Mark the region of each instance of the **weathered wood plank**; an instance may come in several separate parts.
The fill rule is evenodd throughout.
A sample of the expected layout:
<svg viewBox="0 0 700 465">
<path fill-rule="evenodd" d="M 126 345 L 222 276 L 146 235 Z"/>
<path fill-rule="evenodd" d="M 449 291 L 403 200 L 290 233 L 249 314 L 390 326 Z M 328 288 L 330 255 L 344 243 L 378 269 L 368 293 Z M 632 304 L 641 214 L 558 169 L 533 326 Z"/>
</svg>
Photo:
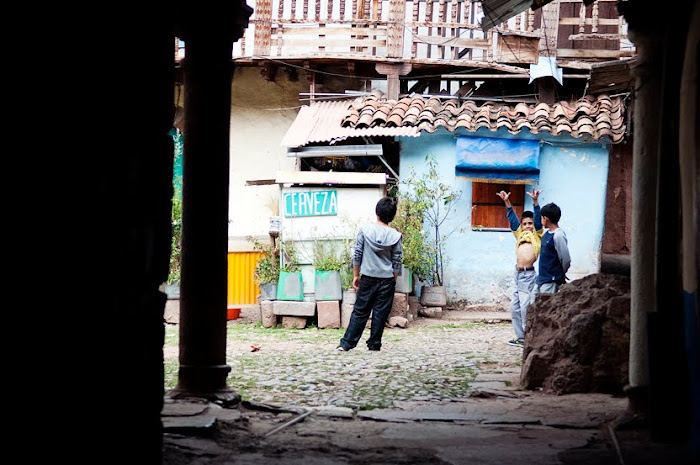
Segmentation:
<svg viewBox="0 0 700 465">
<path fill-rule="evenodd" d="M 498 37 L 498 45 L 496 61 L 507 63 L 537 63 L 539 54 L 538 48 L 539 46 L 539 39 L 535 38 L 523 37 L 511 35 L 502 35 Z"/>
<path fill-rule="evenodd" d="M 394 58 L 401 58 L 403 55 L 403 45 L 404 31 L 403 22 L 405 18 L 405 2 L 402 0 L 391 0 L 388 20 L 390 25 L 387 34 L 387 56 Z"/>
<path fill-rule="evenodd" d="M 568 18 L 559 18 L 559 25 L 575 26 L 579 26 L 581 20 L 577 17 L 572 17 Z M 601 18 L 596 21 L 599 26 L 618 26 L 620 21 L 617 19 Z M 592 18 L 586 18 L 585 25 L 593 25 L 594 22 Z"/>
<path fill-rule="evenodd" d="M 628 38 L 623 34 L 612 34 L 590 33 L 584 33 L 582 34 L 573 34 L 569 35 L 568 40 L 592 40 L 596 39 L 601 40 L 620 40 Z"/>
<path fill-rule="evenodd" d="M 257 55 L 269 55 L 271 48 L 271 28 L 272 6 L 272 0 L 257 0 L 256 5 L 256 18 L 260 21 L 255 25 L 254 40 L 254 49 L 253 53 Z"/>
<path fill-rule="evenodd" d="M 454 38 L 438 36 L 431 36 L 419 35 L 415 37 L 416 41 L 427 44 L 432 45 L 446 46 L 468 48 L 474 48 L 485 49 L 490 46 L 487 39 L 480 39 Z"/>
<path fill-rule="evenodd" d="M 379 36 L 386 36 L 388 31 L 386 27 L 382 26 L 378 27 L 357 27 L 359 28 L 326 26 L 321 33 L 326 36 L 335 35 L 356 35 Z M 281 30 L 284 35 L 296 36 L 301 35 L 316 35 L 320 33 L 318 27 L 282 27 Z"/>
<path fill-rule="evenodd" d="M 631 57 L 635 55 L 635 51 L 621 50 L 587 50 L 565 49 L 557 49 L 557 57 L 578 58 L 604 58 L 608 59 L 612 58 Z"/>
<path fill-rule="evenodd" d="M 312 39 L 302 39 L 294 38 L 292 39 L 282 38 L 282 47 L 364 47 L 386 47 L 387 43 L 386 40 L 375 40 L 358 39 L 336 40 Z"/>
<path fill-rule="evenodd" d="M 540 40 L 539 47 L 539 54 L 548 57 L 557 57 L 558 25 L 560 3 L 554 2 L 548 4 L 542 8 L 542 24 L 543 34 Z"/>
</svg>

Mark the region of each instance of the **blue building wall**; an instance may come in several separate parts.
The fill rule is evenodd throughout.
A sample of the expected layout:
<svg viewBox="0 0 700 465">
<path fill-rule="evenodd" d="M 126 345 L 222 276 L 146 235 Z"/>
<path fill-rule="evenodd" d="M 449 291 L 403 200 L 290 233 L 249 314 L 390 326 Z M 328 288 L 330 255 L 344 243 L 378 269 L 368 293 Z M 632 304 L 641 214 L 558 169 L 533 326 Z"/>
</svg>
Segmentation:
<svg viewBox="0 0 700 465">
<path fill-rule="evenodd" d="M 445 283 L 448 301 L 451 305 L 470 304 L 500 304 L 508 307 L 513 288 L 513 274 L 515 262 L 515 246 L 513 233 L 506 231 L 471 231 L 471 181 L 455 178 L 455 144 L 457 135 L 538 139 L 530 134 L 514 136 L 507 132 L 451 133 L 442 129 L 432 134 L 423 133 L 418 138 L 401 138 L 400 173 L 406 176 L 412 165 L 419 175 L 426 170 L 425 158 L 429 153 L 435 156 L 440 174 L 445 181 L 454 183 L 455 188 L 462 191 L 462 196 L 454 212 L 441 228 L 443 235 L 453 231 L 447 241 L 447 255 L 449 259 L 445 271 Z M 609 146 L 601 143 L 583 143 L 569 137 L 547 137 L 542 142 L 540 154 L 540 173 L 539 184 L 526 186 L 527 190 L 543 189 L 540 199 L 540 206 L 553 201 L 562 209 L 562 216 L 559 225 L 567 234 L 572 264 L 567 276 L 573 280 L 599 271 L 605 209 Z M 525 209 L 532 209 L 532 199 L 526 195 Z"/>
</svg>

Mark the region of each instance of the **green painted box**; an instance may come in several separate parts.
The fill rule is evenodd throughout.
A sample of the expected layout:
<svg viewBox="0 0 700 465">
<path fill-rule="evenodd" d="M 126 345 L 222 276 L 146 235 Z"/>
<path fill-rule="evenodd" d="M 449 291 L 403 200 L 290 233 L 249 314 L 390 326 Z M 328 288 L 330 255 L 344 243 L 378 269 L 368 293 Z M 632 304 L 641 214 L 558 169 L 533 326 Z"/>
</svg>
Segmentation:
<svg viewBox="0 0 700 465">
<path fill-rule="evenodd" d="M 304 297 L 304 291 L 302 275 L 301 271 L 289 272 L 281 271 L 278 282 L 277 291 L 277 300 L 290 301 L 303 301 Z"/>
</svg>

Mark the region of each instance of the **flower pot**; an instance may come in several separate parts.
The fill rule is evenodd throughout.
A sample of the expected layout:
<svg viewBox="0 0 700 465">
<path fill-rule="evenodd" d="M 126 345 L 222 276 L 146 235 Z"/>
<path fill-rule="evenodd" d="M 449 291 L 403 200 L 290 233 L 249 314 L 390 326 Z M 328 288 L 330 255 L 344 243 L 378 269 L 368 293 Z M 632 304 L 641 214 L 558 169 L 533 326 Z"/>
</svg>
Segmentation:
<svg viewBox="0 0 700 465">
<path fill-rule="evenodd" d="M 446 291 L 444 286 L 422 286 L 421 291 L 420 302 L 422 306 L 427 307 L 446 307 Z"/>
<path fill-rule="evenodd" d="M 164 284 L 161 290 L 167 295 L 167 299 L 171 300 L 180 298 L 180 288 L 179 284 Z"/>
<path fill-rule="evenodd" d="M 316 301 L 329 301 L 336 300 L 340 301 L 342 297 L 342 285 L 340 271 L 332 270 L 328 270 L 324 271 L 315 271 L 315 281 L 314 292 Z"/>
<path fill-rule="evenodd" d="M 356 291 L 353 289 L 349 289 L 342 292 L 342 304 L 347 304 L 352 305 L 355 303 L 356 299 Z"/>
<path fill-rule="evenodd" d="M 232 306 L 228 306 L 227 309 L 227 320 L 234 320 L 239 318 L 240 316 L 241 309 L 240 307 Z"/>
<path fill-rule="evenodd" d="M 277 300 L 290 301 L 304 301 L 304 295 L 303 280 L 301 271 L 287 272 L 282 271 L 279 276 L 277 290 Z"/>
<path fill-rule="evenodd" d="M 259 286 L 261 293 L 260 300 L 276 300 L 277 296 L 277 291 L 278 285 L 277 281 L 272 283 L 264 283 Z"/>
</svg>

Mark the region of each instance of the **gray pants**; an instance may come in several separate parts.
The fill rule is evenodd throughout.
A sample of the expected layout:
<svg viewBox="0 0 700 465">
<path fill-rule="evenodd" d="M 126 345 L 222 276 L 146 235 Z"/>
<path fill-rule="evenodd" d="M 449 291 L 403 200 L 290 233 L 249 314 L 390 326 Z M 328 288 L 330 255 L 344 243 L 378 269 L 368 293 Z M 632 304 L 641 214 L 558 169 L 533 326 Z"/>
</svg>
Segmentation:
<svg viewBox="0 0 700 465">
<path fill-rule="evenodd" d="M 551 294 L 556 293 L 558 289 L 560 286 L 560 284 L 556 282 L 550 282 L 546 283 L 542 283 L 538 285 L 537 286 L 536 293 L 539 294 Z"/>
<path fill-rule="evenodd" d="M 514 277 L 515 281 L 515 289 L 513 294 L 511 307 L 512 317 L 512 323 L 517 339 L 524 339 L 526 323 L 527 309 L 531 302 L 534 301 L 536 276 L 536 271 L 532 270 L 520 271 L 516 269 Z"/>
</svg>

